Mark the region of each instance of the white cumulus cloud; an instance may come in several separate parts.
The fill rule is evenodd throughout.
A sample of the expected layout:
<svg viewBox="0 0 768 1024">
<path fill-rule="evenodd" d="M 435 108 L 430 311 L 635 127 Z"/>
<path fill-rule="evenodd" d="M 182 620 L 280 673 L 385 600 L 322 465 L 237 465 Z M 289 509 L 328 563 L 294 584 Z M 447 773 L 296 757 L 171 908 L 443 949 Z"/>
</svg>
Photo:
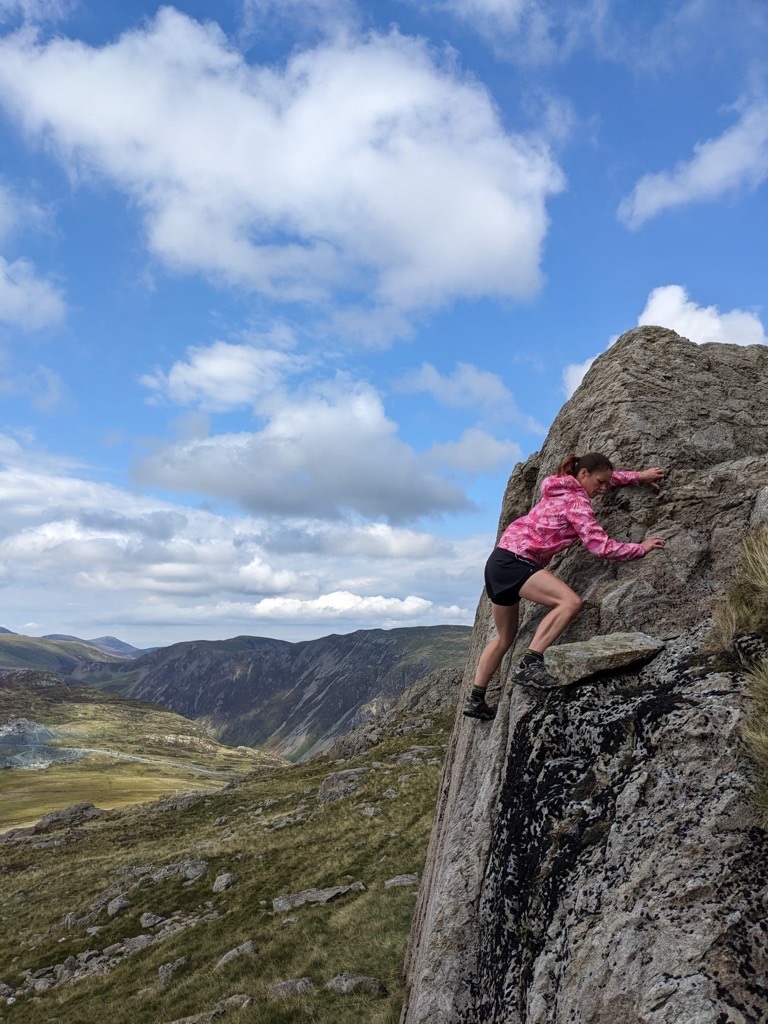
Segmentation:
<svg viewBox="0 0 768 1024">
<path fill-rule="evenodd" d="M 242 0 L 241 8 L 245 33 L 249 36 L 256 36 L 269 30 L 275 21 L 288 21 L 293 29 L 306 31 L 319 29 L 330 33 L 355 22 L 358 16 L 355 0 Z"/>
<path fill-rule="evenodd" d="M 690 299 L 685 288 L 678 285 L 668 285 L 655 288 L 650 292 L 644 308 L 637 320 L 637 326 L 650 325 L 666 327 L 697 344 L 713 342 L 744 345 L 768 344 L 768 337 L 761 321 L 755 313 L 738 309 L 722 312 L 716 305 L 700 306 Z M 562 389 L 567 398 L 573 394 L 597 356 L 597 354 L 581 363 L 568 365 L 562 373 Z M 616 339 L 615 335 L 609 342 L 608 348 Z"/>
<path fill-rule="evenodd" d="M 358 520 L 341 524 L 309 518 L 226 517 L 83 479 L 81 469 L 0 434 L 0 595 L 5 594 L 0 619 L 7 628 L 92 636 L 108 632 L 143 645 L 204 637 L 215 638 L 265 629 L 295 639 L 327 633 L 330 621 L 336 630 L 412 623 L 469 622 L 481 582 L 479 567 L 492 536 L 446 541 L 426 532 Z"/>
<path fill-rule="evenodd" d="M 23 257 L 10 261 L 0 254 L 0 323 L 4 323 L 26 330 L 35 330 L 54 325 L 63 319 L 65 312 L 65 303 L 63 292 L 50 281 L 39 275 L 31 261 Z M 0 242 L 6 242 L 11 235 L 24 225 L 39 227 L 45 220 L 45 212 L 35 203 L 0 183 Z"/>
<path fill-rule="evenodd" d="M 222 341 L 217 341 L 208 346 L 189 346 L 184 360 L 177 361 L 167 373 L 158 369 L 140 377 L 140 382 L 156 396 L 162 396 L 179 405 L 199 404 L 202 408 L 212 411 L 221 411 L 245 405 L 253 405 L 281 383 L 286 374 L 297 369 L 298 365 L 296 358 L 284 350 L 251 344 L 238 344 Z"/>
<path fill-rule="evenodd" d="M 536 421 L 520 412 L 512 394 L 497 374 L 480 369 L 472 364 L 460 362 L 452 374 L 444 374 L 426 361 L 420 368 L 405 375 L 397 383 L 398 390 L 407 393 L 428 393 L 439 405 L 470 410 L 480 414 L 492 414 L 494 418 L 520 422 L 533 432 L 542 433 L 543 429 Z"/>
<path fill-rule="evenodd" d="M 0 0 L 0 22 L 11 18 L 20 17 L 26 21 L 34 23 L 38 22 L 57 21 L 67 16 L 77 5 L 78 0 Z"/>
<path fill-rule="evenodd" d="M 703 307 L 691 300 L 683 286 L 669 285 L 656 288 L 650 293 L 644 309 L 638 319 L 638 326 L 648 324 L 668 327 L 697 344 L 717 342 L 743 345 L 766 344 L 768 340 L 761 320 L 754 313 L 736 309 L 724 312 L 714 305 Z"/>
<path fill-rule="evenodd" d="M 59 37 L 44 43 L 21 31 L 0 41 L 0 100 L 30 135 L 41 138 L 82 181 L 83 172 L 104 176 L 131 197 L 143 212 L 149 249 L 173 268 L 204 273 L 279 300 L 337 301 L 351 310 L 361 307 L 387 315 L 433 308 L 459 297 L 528 297 L 541 285 L 540 256 L 548 225 L 546 199 L 563 188 L 563 175 L 542 142 L 506 131 L 488 91 L 449 65 L 439 65 L 424 42 L 399 35 L 344 36 L 292 54 L 285 65 L 253 66 L 231 47 L 221 29 L 165 7 L 147 24 L 100 48 Z"/>
<path fill-rule="evenodd" d="M 434 445 L 430 451 L 431 457 L 438 463 L 452 467 L 471 475 L 495 472 L 501 465 L 519 461 L 522 457 L 522 450 L 517 443 L 496 439 L 480 428 L 470 428 L 465 431 L 457 441 Z"/>
<path fill-rule="evenodd" d="M 561 388 L 566 398 L 570 398 L 581 383 L 587 372 L 597 357 L 597 355 L 587 359 L 580 363 L 570 364 L 564 368 L 562 375 Z"/>
<path fill-rule="evenodd" d="M 49 281 L 38 276 L 32 263 L 23 257 L 9 262 L 0 255 L 0 321 L 26 330 L 36 330 L 55 325 L 63 319 L 66 308 L 63 293 Z"/>
<path fill-rule="evenodd" d="M 457 510 L 469 506 L 464 490 L 435 473 L 427 457 L 419 455 L 397 437 L 397 425 L 387 418 L 380 395 L 371 386 L 340 381 L 320 385 L 308 393 L 277 396 L 268 410 L 266 425 L 259 431 L 191 438 L 161 446 L 138 464 L 134 473 L 139 483 L 237 501 L 251 512 L 303 516 L 310 512 L 319 519 L 345 517 L 351 512 L 368 517 L 402 521 L 442 511 Z"/>
<path fill-rule="evenodd" d="M 491 409 L 500 410 L 506 408 L 515 409 L 513 396 L 499 376 L 489 371 L 484 371 L 471 364 L 461 362 L 457 364 L 455 372 L 450 375 L 440 373 L 432 364 L 425 362 L 420 369 L 405 375 L 398 384 L 401 391 L 413 393 L 425 392 L 430 394 L 438 403 L 457 408 L 474 409 Z"/>
<path fill-rule="evenodd" d="M 718 137 L 694 145 L 692 158 L 677 164 L 672 170 L 647 174 L 638 181 L 630 195 L 619 206 L 619 217 L 629 228 L 637 228 L 664 210 L 692 203 L 717 199 L 724 194 L 741 188 L 754 189 L 763 184 L 768 177 L 768 101 L 762 98 L 742 105 L 738 121 Z"/>
</svg>

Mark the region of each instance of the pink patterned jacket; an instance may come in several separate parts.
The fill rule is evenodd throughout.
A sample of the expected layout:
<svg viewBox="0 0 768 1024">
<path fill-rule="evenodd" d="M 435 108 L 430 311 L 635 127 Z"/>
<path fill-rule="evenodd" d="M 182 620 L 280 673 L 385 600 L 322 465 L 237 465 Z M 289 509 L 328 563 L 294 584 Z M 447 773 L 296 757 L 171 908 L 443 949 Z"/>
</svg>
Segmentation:
<svg viewBox="0 0 768 1024">
<path fill-rule="evenodd" d="M 640 543 L 619 542 L 610 538 L 596 520 L 589 496 L 574 476 L 548 476 L 541 486 L 542 498 L 528 514 L 510 523 L 499 540 L 497 545 L 545 567 L 555 554 L 571 546 L 580 540 L 593 555 L 602 558 L 620 560 L 630 560 L 643 557 L 646 552 Z M 634 471 L 617 471 L 612 474 L 610 485 L 617 486 L 639 482 L 639 473 Z"/>
</svg>

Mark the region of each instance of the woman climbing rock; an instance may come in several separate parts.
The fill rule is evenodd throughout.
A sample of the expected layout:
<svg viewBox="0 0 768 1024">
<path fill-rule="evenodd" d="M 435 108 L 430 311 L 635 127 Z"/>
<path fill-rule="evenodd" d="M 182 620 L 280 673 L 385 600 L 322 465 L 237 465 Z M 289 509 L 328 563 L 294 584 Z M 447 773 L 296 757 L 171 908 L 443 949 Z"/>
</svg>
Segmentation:
<svg viewBox="0 0 768 1024">
<path fill-rule="evenodd" d="M 559 685 L 544 667 L 543 653 L 560 635 L 581 610 L 582 600 L 572 589 L 545 568 L 555 554 L 581 541 L 590 553 L 604 559 L 629 560 L 640 558 L 650 551 L 664 547 L 664 541 L 656 536 L 639 543 L 622 543 L 610 538 L 595 519 L 591 499 L 614 486 L 645 483 L 658 490 L 664 474 L 658 466 L 641 471 L 614 471 L 609 458 L 597 452 L 581 456 L 570 456 L 561 463 L 555 476 L 546 477 L 541 488 L 542 498 L 527 515 L 512 522 L 503 533 L 485 566 L 486 591 L 491 601 L 497 635 L 485 648 L 478 662 L 473 688 L 462 711 L 466 716 L 487 721 L 495 716 L 496 710 L 485 702 L 486 687 L 513 643 L 517 632 L 520 597 L 551 609 L 541 621 L 528 648 L 511 675 L 515 683 L 543 689 Z"/>
</svg>

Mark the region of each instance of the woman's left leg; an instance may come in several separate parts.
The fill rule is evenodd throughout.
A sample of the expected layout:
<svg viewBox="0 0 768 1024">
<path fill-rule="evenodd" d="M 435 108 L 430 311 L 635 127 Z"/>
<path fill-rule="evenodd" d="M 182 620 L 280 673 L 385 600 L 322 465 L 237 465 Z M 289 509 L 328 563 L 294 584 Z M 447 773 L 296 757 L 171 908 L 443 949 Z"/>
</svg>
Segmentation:
<svg viewBox="0 0 768 1024">
<path fill-rule="evenodd" d="M 481 655 L 478 663 L 473 686 L 479 688 L 485 688 L 496 671 L 499 667 L 504 656 L 513 644 L 517 631 L 519 615 L 519 602 L 511 606 L 492 604 L 492 612 L 497 635 L 487 645 Z"/>
<path fill-rule="evenodd" d="M 499 667 L 504 656 L 512 645 L 517 631 L 519 603 L 509 606 L 492 604 L 492 611 L 497 635 L 487 644 L 480 657 L 476 671 L 473 688 L 465 702 L 463 712 L 465 716 L 488 721 L 495 717 L 497 707 L 489 707 L 485 701 L 486 688 L 491 678 Z"/>
</svg>

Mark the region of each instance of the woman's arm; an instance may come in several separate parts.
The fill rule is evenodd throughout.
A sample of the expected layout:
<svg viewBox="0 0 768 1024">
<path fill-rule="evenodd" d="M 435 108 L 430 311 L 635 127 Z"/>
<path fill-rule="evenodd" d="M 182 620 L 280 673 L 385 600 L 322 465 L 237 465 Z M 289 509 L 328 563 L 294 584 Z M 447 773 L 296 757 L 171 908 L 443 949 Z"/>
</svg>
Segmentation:
<svg viewBox="0 0 768 1024">
<path fill-rule="evenodd" d="M 621 486 L 630 484 L 647 483 L 656 490 L 659 490 L 660 484 L 664 477 L 664 471 L 658 467 L 652 467 L 642 471 L 613 471 L 610 482 L 611 486 Z"/>
<path fill-rule="evenodd" d="M 618 541 L 611 539 L 595 518 L 591 503 L 586 497 L 576 497 L 568 505 L 565 511 L 565 516 L 589 552 L 599 558 L 626 561 L 643 557 L 648 549 L 644 544 Z"/>
</svg>

